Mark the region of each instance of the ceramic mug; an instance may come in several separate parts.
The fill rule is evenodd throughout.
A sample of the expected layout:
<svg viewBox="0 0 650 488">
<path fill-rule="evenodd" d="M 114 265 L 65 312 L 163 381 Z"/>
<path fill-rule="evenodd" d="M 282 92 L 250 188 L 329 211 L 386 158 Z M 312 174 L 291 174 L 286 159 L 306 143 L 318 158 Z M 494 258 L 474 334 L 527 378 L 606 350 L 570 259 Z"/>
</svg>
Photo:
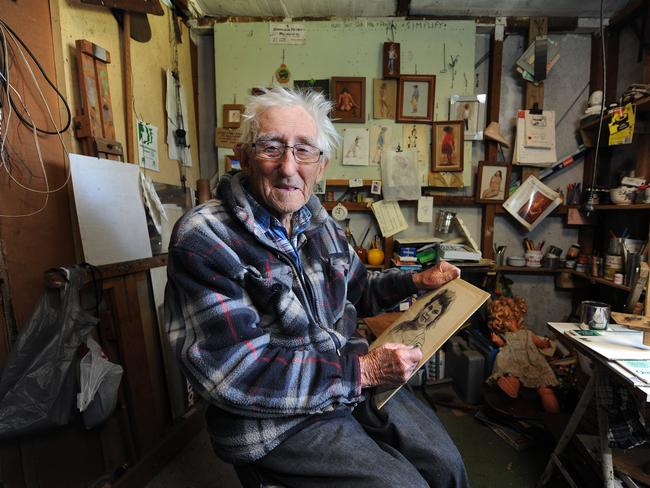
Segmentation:
<svg viewBox="0 0 650 488">
<path fill-rule="evenodd" d="M 525 259 L 527 267 L 541 267 L 542 252 L 538 250 L 534 250 L 525 252 Z"/>
</svg>

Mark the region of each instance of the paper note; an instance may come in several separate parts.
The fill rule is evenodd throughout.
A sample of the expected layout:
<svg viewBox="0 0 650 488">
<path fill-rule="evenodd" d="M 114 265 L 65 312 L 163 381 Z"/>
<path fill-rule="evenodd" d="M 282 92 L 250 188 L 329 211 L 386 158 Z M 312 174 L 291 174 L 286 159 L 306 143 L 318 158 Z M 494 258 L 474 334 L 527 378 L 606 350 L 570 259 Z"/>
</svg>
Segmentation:
<svg viewBox="0 0 650 488">
<path fill-rule="evenodd" d="M 269 23 L 269 43 L 274 44 L 301 45 L 305 44 L 306 37 L 304 24 L 300 23 Z"/>
<path fill-rule="evenodd" d="M 352 188 L 359 187 L 363 187 L 363 179 L 359 178 L 353 178 L 349 179 L 349 187 Z"/>
<path fill-rule="evenodd" d="M 140 167 L 157 171 L 159 171 L 159 164 L 157 144 L 157 127 L 140 120 L 138 120 L 137 123 L 138 150 Z"/>
<path fill-rule="evenodd" d="M 433 222 L 433 197 L 427 196 L 423 196 L 418 199 L 418 203 L 417 216 L 418 222 L 424 223 L 429 222 Z"/>
<path fill-rule="evenodd" d="M 225 148 L 234 148 L 239 141 L 242 134 L 242 130 L 240 129 L 216 128 L 215 133 L 215 146 Z"/>
<path fill-rule="evenodd" d="M 525 147 L 544 148 L 548 149 L 555 146 L 555 115 L 554 111 L 546 110 L 539 114 L 534 114 L 529 111 L 525 111 Z"/>
<path fill-rule="evenodd" d="M 372 204 L 371 207 L 376 218 L 381 232 L 384 237 L 389 237 L 408 228 L 408 226 L 401 210 L 398 202 L 388 202 L 381 200 Z"/>
</svg>

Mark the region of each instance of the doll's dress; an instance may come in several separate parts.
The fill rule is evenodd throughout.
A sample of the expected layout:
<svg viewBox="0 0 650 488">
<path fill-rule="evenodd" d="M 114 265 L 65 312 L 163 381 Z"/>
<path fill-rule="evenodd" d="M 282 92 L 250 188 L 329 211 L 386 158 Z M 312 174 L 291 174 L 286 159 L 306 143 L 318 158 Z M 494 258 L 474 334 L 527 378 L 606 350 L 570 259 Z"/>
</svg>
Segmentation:
<svg viewBox="0 0 650 488">
<path fill-rule="evenodd" d="M 534 333 L 527 329 L 522 329 L 515 332 L 505 332 L 505 345 L 501 347 L 496 357 L 492 373 L 487 382 L 494 382 L 501 376 L 508 375 L 518 378 L 523 386 L 530 388 L 537 388 L 558 385 L 558 381 L 553 371 L 540 350 L 533 341 Z"/>
</svg>

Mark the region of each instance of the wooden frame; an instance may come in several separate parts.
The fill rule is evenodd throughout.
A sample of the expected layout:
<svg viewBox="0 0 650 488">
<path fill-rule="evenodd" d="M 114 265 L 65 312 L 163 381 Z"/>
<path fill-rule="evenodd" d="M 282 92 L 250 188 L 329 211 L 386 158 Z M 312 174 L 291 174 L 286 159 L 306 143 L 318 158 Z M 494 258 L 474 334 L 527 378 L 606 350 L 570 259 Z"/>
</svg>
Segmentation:
<svg viewBox="0 0 650 488">
<path fill-rule="evenodd" d="M 503 202 L 507 199 L 510 182 L 512 165 L 506 163 L 491 161 L 480 161 L 478 167 L 476 179 L 476 186 L 475 201 L 478 203 L 490 203 L 494 204 Z M 495 185 L 498 180 L 498 187 Z"/>
<path fill-rule="evenodd" d="M 452 95 L 450 99 L 449 120 L 463 120 L 465 125 L 464 130 L 464 140 L 483 140 L 483 135 L 486 125 L 486 108 L 487 98 L 486 94 L 468 95 L 470 96 Z"/>
<path fill-rule="evenodd" d="M 435 75 L 403 75 L 399 77 L 398 88 L 398 94 L 396 114 L 396 121 L 404 123 L 407 122 L 417 122 L 431 124 L 433 120 L 433 111 L 435 95 Z"/>
<path fill-rule="evenodd" d="M 223 122 L 222 126 L 225 128 L 239 128 L 240 126 L 242 114 L 244 113 L 245 109 L 244 105 L 240 104 L 223 104 Z"/>
<path fill-rule="evenodd" d="M 365 91 L 366 77 L 331 77 L 330 91 L 331 100 L 334 104 L 332 112 L 332 118 L 333 122 L 359 123 L 365 123 L 365 105 L 366 93 Z"/>
<path fill-rule="evenodd" d="M 400 44 L 393 42 L 385 42 L 383 45 L 383 55 L 382 72 L 384 78 L 399 78 L 400 74 Z"/>
<path fill-rule="evenodd" d="M 464 161 L 464 123 L 461 119 L 457 121 L 438 121 L 432 123 L 431 168 L 431 172 L 462 172 Z"/>
</svg>

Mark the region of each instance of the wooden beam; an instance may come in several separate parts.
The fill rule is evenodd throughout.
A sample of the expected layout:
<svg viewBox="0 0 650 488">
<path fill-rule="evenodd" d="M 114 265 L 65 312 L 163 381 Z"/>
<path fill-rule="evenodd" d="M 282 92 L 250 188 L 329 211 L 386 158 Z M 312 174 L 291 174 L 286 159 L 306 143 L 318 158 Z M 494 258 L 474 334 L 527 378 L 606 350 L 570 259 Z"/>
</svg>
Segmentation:
<svg viewBox="0 0 650 488">
<path fill-rule="evenodd" d="M 494 121 L 499 122 L 500 106 L 501 79 L 503 52 L 503 41 L 498 40 L 492 34 L 490 48 L 488 88 L 488 123 Z M 498 142 L 492 141 L 486 139 L 485 144 L 486 148 L 485 157 L 487 161 L 496 161 L 498 152 Z"/>
<path fill-rule="evenodd" d="M 398 17 L 407 17 L 409 16 L 411 0 L 398 0 L 397 2 L 397 6 L 395 16 Z"/>
<path fill-rule="evenodd" d="M 123 14 L 122 49 L 123 47 L 124 66 L 124 100 L 126 139 L 127 152 L 126 161 L 130 163 L 138 163 L 135 156 L 135 133 L 133 117 L 133 100 L 132 77 L 131 52 L 130 44 L 131 36 L 131 14 L 124 10 Z"/>
</svg>

